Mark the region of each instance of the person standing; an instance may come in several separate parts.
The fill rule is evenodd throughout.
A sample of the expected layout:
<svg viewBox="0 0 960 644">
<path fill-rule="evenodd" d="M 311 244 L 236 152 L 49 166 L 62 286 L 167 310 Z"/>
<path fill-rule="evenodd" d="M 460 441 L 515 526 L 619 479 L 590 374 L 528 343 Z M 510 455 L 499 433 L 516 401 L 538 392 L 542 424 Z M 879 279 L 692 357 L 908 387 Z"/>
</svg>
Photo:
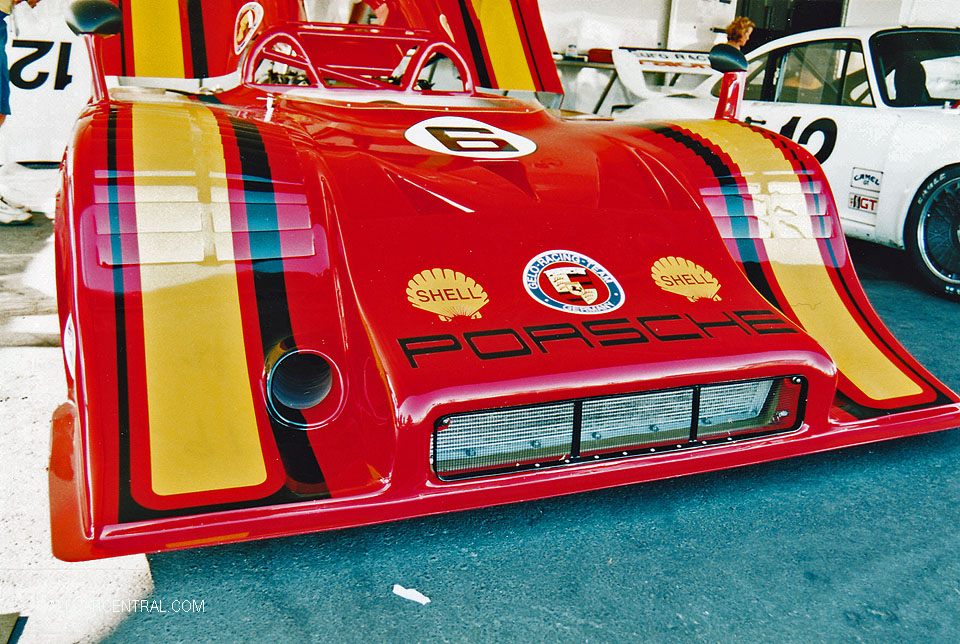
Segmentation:
<svg viewBox="0 0 960 644">
<path fill-rule="evenodd" d="M 10 89 L 9 66 L 6 52 L 7 36 L 7 18 L 12 12 L 14 5 L 24 1 L 32 8 L 40 1 L 38 0 L 0 0 L 0 127 L 4 122 L 7 116 L 11 113 L 10 104 Z M 0 194 L 0 223 L 11 223 L 24 221 L 30 218 L 31 214 L 26 208 L 9 203 Z"/>
<path fill-rule="evenodd" d="M 728 39 L 726 44 L 734 47 L 740 49 L 746 45 L 756 25 L 747 17 L 741 16 L 734 19 L 725 29 Z"/>
</svg>

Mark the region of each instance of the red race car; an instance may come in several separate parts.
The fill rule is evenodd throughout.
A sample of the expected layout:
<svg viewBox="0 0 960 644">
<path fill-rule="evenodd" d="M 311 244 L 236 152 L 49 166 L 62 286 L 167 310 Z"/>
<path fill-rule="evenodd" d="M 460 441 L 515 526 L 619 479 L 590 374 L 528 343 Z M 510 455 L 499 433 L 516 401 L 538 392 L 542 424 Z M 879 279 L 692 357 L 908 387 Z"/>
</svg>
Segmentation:
<svg viewBox="0 0 960 644">
<path fill-rule="evenodd" d="M 242 58 L 240 83 L 222 92 L 106 87 L 100 49 L 130 46 L 130 19 L 105 0 L 74 3 L 71 25 L 87 37 L 96 66 L 94 98 L 81 117 L 67 153 L 56 229 L 59 308 L 70 400 L 57 410 L 53 423 L 50 487 L 54 554 L 76 560 L 295 534 L 526 500 L 737 466 L 960 426 L 958 398 L 906 353 L 874 314 L 852 269 L 829 186 L 813 156 L 779 135 L 726 118 L 640 126 L 563 117 L 534 103 L 477 88 L 496 82 L 500 44 L 477 29 L 463 47 L 466 19 L 442 30 L 266 21 L 248 2 L 237 14 L 234 42 Z M 549 88 L 539 54 L 526 57 L 535 89 Z M 516 42 L 537 49 L 528 14 Z"/>
</svg>

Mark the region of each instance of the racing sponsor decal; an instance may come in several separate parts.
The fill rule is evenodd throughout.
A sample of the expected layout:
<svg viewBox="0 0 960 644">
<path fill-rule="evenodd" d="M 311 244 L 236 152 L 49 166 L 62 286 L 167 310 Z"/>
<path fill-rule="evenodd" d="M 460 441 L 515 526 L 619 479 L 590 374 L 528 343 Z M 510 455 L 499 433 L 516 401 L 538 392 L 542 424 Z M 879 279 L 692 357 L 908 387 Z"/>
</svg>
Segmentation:
<svg viewBox="0 0 960 644">
<path fill-rule="evenodd" d="M 879 192 L 881 188 L 883 172 L 855 167 L 852 171 L 850 187 L 876 192 Z"/>
<path fill-rule="evenodd" d="M 526 290 L 536 301 L 548 307 L 570 313 L 591 315 L 613 311 L 622 305 L 625 299 L 620 283 L 601 265 L 583 254 L 566 250 L 552 250 L 540 254 L 529 261 L 524 270 L 523 279 Z"/>
<path fill-rule="evenodd" d="M 651 268 L 651 276 L 654 281 L 662 290 L 686 297 L 689 301 L 694 302 L 700 299 L 711 299 L 719 302 L 722 298 L 717 294 L 721 286 L 720 282 L 706 269 L 690 260 L 680 257 L 669 256 L 661 258 L 655 262 Z"/>
<path fill-rule="evenodd" d="M 864 195 L 856 193 L 850 193 L 849 198 L 849 207 L 855 210 L 871 214 L 876 214 L 878 202 L 878 198 L 875 196 Z"/>
<path fill-rule="evenodd" d="M 703 52 L 645 49 L 629 47 L 620 47 L 619 49 L 628 52 L 636 58 L 642 71 L 662 72 L 677 68 L 710 71 L 709 55 Z"/>
<path fill-rule="evenodd" d="M 480 309 L 488 303 L 488 297 L 483 288 L 473 279 L 459 272 L 449 269 L 434 268 L 429 270 L 425 270 L 415 275 L 409 280 L 406 292 L 408 301 L 415 307 L 438 315 L 442 321 L 449 321 L 456 317 L 468 317 L 473 320 L 482 317 Z"/>
<path fill-rule="evenodd" d="M 252 40 L 262 22 L 264 15 L 264 10 L 259 2 L 248 2 L 241 7 L 236 17 L 234 32 L 234 50 L 235 54 L 240 55 L 241 53 Z"/>
<path fill-rule="evenodd" d="M 479 159 L 502 159 L 523 157 L 537 151 L 537 145 L 532 141 L 524 137 L 470 118 L 450 116 L 431 118 L 413 125 L 405 131 L 404 136 L 411 143 L 419 147 L 435 152 L 457 156 Z"/>
</svg>

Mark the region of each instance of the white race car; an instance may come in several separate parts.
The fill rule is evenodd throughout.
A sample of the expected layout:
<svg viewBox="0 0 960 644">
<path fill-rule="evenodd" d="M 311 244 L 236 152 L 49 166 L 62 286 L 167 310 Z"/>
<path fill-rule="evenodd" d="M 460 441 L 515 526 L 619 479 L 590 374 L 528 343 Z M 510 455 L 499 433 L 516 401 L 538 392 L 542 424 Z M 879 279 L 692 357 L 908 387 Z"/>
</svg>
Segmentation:
<svg viewBox="0 0 960 644">
<path fill-rule="evenodd" d="M 936 28 L 835 28 L 802 33 L 768 43 L 749 54 L 744 98 L 739 115 L 743 121 L 771 129 L 807 147 L 822 164 L 832 187 L 846 235 L 905 249 L 928 283 L 941 293 L 960 298 L 960 30 Z M 720 81 L 714 75 L 691 92 L 648 99 L 619 114 L 618 118 L 636 120 L 707 116 L 714 112 Z M 626 50 L 619 50 L 618 69 L 625 84 L 631 88 L 631 73 L 624 61 Z"/>
</svg>

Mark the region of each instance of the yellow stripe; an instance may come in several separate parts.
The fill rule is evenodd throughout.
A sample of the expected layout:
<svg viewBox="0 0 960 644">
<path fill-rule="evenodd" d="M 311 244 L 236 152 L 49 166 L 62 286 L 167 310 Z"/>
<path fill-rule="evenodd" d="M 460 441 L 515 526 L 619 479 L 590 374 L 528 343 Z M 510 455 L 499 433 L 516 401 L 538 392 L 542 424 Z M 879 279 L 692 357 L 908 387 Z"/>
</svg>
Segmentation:
<svg viewBox="0 0 960 644">
<path fill-rule="evenodd" d="M 172 1 L 157 2 L 153 0 L 129 0 L 128 6 L 130 14 L 135 72 L 137 76 L 179 78 L 184 78 L 185 71 L 179 3 Z"/>
<path fill-rule="evenodd" d="M 721 121 L 683 123 L 689 130 L 714 142 L 738 164 L 745 177 L 762 230 L 771 236 L 761 240 L 778 283 L 800 323 L 828 352 L 844 375 L 858 388 L 873 400 L 888 400 L 922 393 L 922 389 L 900 366 L 890 361 L 863 331 L 837 292 L 824 265 L 817 241 L 813 236 L 810 214 L 802 187 L 793 167 L 765 137 L 746 128 Z"/>
<path fill-rule="evenodd" d="M 484 39 L 499 89 L 532 90 L 536 89 L 526 56 L 523 44 L 510 0 L 472 0 L 474 9 L 480 22 Z"/>
<path fill-rule="evenodd" d="M 177 106 L 174 111 L 151 105 L 133 105 L 133 144 L 138 245 L 141 256 L 163 257 L 165 250 L 152 247 L 163 237 L 164 223 L 183 221 L 197 215 L 197 202 L 155 201 L 158 185 L 176 183 L 197 191 L 204 256 L 203 263 L 158 263 L 139 266 L 142 290 L 152 491 L 160 496 L 258 485 L 267 479 L 245 357 L 236 274 L 232 258 L 218 262 L 214 240 L 214 219 L 220 226 L 229 225 L 229 204 L 212 202 L 211 192 L 226 190 L 224 153 L 216 120 L 207 108 L 200 106 Z"/>
</svg>

